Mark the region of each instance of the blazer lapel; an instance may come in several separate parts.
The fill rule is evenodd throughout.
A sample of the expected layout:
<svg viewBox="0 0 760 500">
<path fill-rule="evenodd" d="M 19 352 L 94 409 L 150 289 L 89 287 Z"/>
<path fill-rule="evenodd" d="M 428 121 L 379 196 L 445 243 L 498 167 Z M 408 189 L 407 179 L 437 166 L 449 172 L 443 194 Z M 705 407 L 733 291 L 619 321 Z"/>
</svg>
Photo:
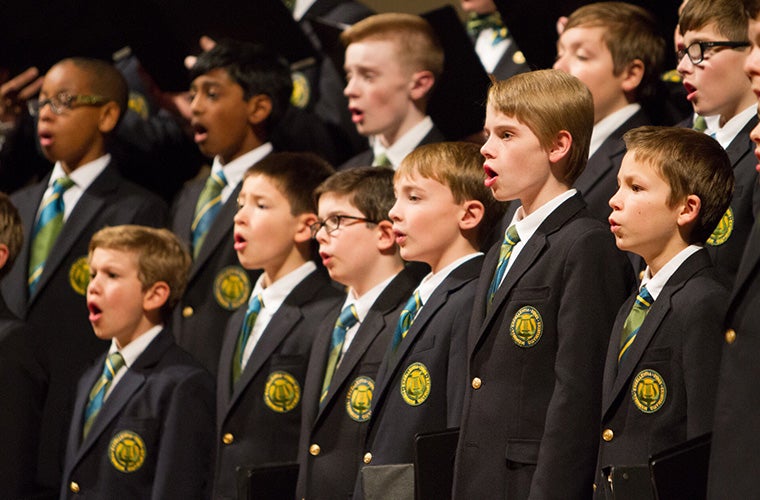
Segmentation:
<svg viewBox="0 0 760 500">
<path fill-rule="evenodd" d="M 743 289 L 748 282 L 754 279 L 758 279 L 756 274 L 757 270 L 760 265 L 760 237 L 760 219 L 756 219 L 747 242 L 746 249 L 740 263 L 734 285 L 730 302 L 729 310 L 734 306 Z"/>
<path fill-rule="evenodd" d="M 757 116 L 753 116 L 729 145 L 726 149 L 726 152 L 731 162 L 732 167 L 736 167 L 742 160 L 746 156 L 754 152 L 754 144 L 748 135 L 757 124 L 758 120 Z"/>
<path fill-rule="evenodd" d="M 248 307 L 242 307 L 231 316 L 229 320 L 226 328 L 221 350 L 217 378 L 217 414 L 222 415 L 226 413 L 227 409 L 231 406 L 232 362 L 236 342 Z M 221 425 L 221 418 L 217 425 Z"/>
<path fill-rule="evenodd" d="M 652 305 L 650 310 L 640 328 L 635 340 L 628 350 L 625 357 L 617 368 L 617 373 L 609 393 L 605 390 L 603 397 L 603 414 L 607 412 L 620 391 L 626 389 L 630 378 L 663 320 L 671 308 L 672 296 L 678 292 L 689 278 L 711 264 L 710 256 L 705 249 L 701 249 L 686 259 L 669 279 Z M 614 362 L 616 365 L 618 352 L 615 347 L 619 346 L 619 340 L 624 322 L 633 305 L 634 297 L 625 302 L 626 309 L 621 311 L 617 318 L 611 338 L 607 361 L 609 366 L 614 349 Z"/>
<path fill-rule="evenodd" d="M 121 179 L 110 164 L 93 182 L 83 193 L 71 212 L 46 261 L 35 296 L 43 289 L 53 273 L 61 264 L 82 233 L 90 226 L 92 221 L 101 211 L 105 203 L 105 197 L 118 187 L 118 183 Z M 35 299 L 32 295 L 30 302 Z"/>
</svg>

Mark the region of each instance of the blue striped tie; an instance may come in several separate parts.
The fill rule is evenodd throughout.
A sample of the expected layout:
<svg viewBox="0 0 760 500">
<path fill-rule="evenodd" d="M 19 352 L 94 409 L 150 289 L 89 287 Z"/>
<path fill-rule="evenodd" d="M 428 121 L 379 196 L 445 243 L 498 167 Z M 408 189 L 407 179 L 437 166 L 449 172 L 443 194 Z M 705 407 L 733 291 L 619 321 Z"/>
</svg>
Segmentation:
<svg viewBox="0 0 760 500">
<path fill-rule="evenodd" d="M 418 312 L 423 305 L 421 299 L 419 291 L 417 289 L 405 305 L 399 317 L 399 321 L 392 340 L 392 352 L 395 352 L 402 340 L 407 334 Z"/>
<path fill-rule="evenodd" d="M 347 331 L 359 321 L 358 314 L 354 305 L 350 304 L 344 308 L 336 322 L 332 333 L 329 356 L 322 388 L 320 399 L 320 404 L 322 404 L 327 393 L 341 355 Z"/>
<path fill-rule="evenodd" d="M 491 283 L 489 288 L 488 303 L 489 307 L 493 300 L 495 295 L 501 283 L 514 247 L 520 240 L 520 238 L 514 225 L 512 225 L 507 230 L 502 244 L 500 248 L 500 254 L 496 269 Z"/>
<path fill-rule="evenodd" d="M 652 297 L 644 285 L 641 289 L 628 316 L 625 321 L 622 332 L 620 342 L 620 349 L 618 357 L 618 363 L 620 363 L 634 341 L 637 334 L 653 302 Z"/>
<path fill-rule="evenodd" d="M 125 365 L 125 361 L 119 352 L 114 352 L 108 356 L 105 362 L 103 371 L 101 376 L 91 390 L 89 394 L 88 404 L 85 411 L 82 438 L 84 440 L 101 409 L 107 392 L 115 375 L 121 367 Z"/>
<path fill-rule="evenodd" d="M 193 243 L 193 257 L 197 258 L 203 243 L 212 224 L 222 205 L 222 201 L 221 194 L 223 189 L 227 184 L 227 180 L 222 170 L 218 172 L 212 173 L 208 178 L 196 205 L 195 215 L 191 227 Z"/>
<path fill-rule="evenodd" d="M 260 293 L 253 296 L 245 315 L 241 330 L 237 340 L 232 362 L 232 378 L 233 386 L 238 380 L 243 370 L 243 355 L 248 341 L 259 313 L 263 305 L 263 299 Z"/>
<path fill-rule="evenodd" d="M 69 177 L 64 176 L 54 180 L 52 192 L 43 202 L 39 217 L 34 229 L 29 265 L 28 287 L 31 296 L 35 291 L 44 268 L 45 262 L 64 224 L 63 218 L 64 210 L 63 193 L 75 184 Z"/>
</svg>

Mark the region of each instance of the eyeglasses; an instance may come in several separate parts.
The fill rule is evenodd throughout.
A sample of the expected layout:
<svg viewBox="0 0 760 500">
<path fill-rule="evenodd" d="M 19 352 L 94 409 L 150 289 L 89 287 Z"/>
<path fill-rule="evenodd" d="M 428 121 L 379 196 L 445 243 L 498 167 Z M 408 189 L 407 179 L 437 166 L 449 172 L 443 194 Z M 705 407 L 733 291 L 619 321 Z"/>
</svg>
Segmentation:
<svg viewBox="0 0 760 500">
<path fill-rule="evenodd" d="M 683 59 L 684 55 L 688 55 L 690 62 L 695 65 L 701 63 L 704 59 L 705 50 L 716 47 L 720 47 L 741 48 L 750 46 L 750 42 L 729 41 L 707 41 L 703 42 L 694 42 L 684 49 L 678 49 L 676 52 L 677 63 Z"/>
<path fill-rule="evenodd" d="M 72 95 L 65 92 L 61 92 L 48 99 L 36 100 L 31 100 L 27 101 L 28 111 L 31 116 L 38 116 L 40 111 L 45 105 L 49 104 L 52 112 L 57 115 L 62 115 L 65 110 L 70 110 L 76 107 L 83 106 L 102 106 L 111 100 L 108 98 L 96 95 Z"/>
<path fill-rule="evenodd" d="M 312 238 L 315 238 L 320 229 L 324 227 L 327 234 L 331 234 L 340 228 L 343 220 L 353 220 L 353 221 L 377 224 L 377 221 L 365 218 L 346 215 L 332 215 L 326 219 L 318 221 L 310 225 L 311 234 Z"/>
</svg>

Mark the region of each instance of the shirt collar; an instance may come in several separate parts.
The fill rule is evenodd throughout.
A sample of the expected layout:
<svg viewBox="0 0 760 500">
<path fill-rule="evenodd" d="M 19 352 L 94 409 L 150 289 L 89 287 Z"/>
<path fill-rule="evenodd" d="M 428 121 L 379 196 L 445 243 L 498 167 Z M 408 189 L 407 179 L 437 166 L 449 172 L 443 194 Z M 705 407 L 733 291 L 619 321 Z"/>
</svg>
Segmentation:
<svg viewBox="0 0 760 500">
<path fill-rule="evenodd" d="M 92 183 L 105 169 L 111 160 L 111 154 L 106 154 L 98 158 L 77 168 L 70 173 L 66 174 L 60 162 L 56 162 L 49 181 L 49 186 L 52 186 L 55 180 L 62 177 L 68 176 L 80 190 L 85 191 Z"/>
<path fill-rule="evenodd" d="M 464 263 L 483 254 L 480 252 L 474 252 L 461 257 L 440 270 L 436 273 L 430 273 L 424 277 L 417 288 L 418 289 L 423 306 L 426 304 L 430 297 L 442 282 L 457 268 Z"/>
<path fill-rule="evenodd" d="M 431 116 L 425 116 L 425 118 L 409 130 L 389 147 L 386 149 L 376 135 L 372 139 L 372 147 L 375 158 L 384 152 L 395 170 L 409 153 L 417 147 L 424 138 L 433 128 L 434 125 Z"/>
<path fill-rule="evenodd" d="M 645 270 L 639 289 L 645 287 L 655 301 L 665 285 L 672 276 L 685 261 L 693 254 L 702 248 L 697 245 L 689 245 L 669 260 L 660 270 L 657 274 L 651 277 L 649 265 Z"/>
<path fill-rule="evenodd" d="M 521 205 L 514 215 L 510 225 L 514 224 L 518 233 L 521 243 L 527 242 L 547 217 L 563 203 L 575 195 L 577 191 L 573 188 L 548 201 L 528 216 L 523 216 L 524 212 Z"/>
<path fill-rule="evenodd" d="M 115 339 L 112 339 L 111 346 L 109 350 L 109 354 L 119 351 L 125 362 L 125 366 L 128 368 L 132 366 L 149 345 L 158 335 L 163 330 L 164 325 L 160 324 L 151 328 L 131 341 L 128 345 L 120 349 L 118 347 Z"/>
<path fill-rule="evenodd" d="M 723 127 L 719 127 L 719 116 L 704 117 L 708 127 L 705 131 L 705 133 L 712 135 L 721 145 L 725 150 L 741 130 L 757 113 L 757 105 L 753 104 L 736 115 L 725 123 Z"/>
<path fill-rule="evenodd" d="M 343 310 L 347 306 L 353 304 L 355 307 L 360 323 L 364 320 L 371 307 L 380 295 L 394 278 L 397 276 L 393 275 L 375 286 L 360 297 L 356 297 L 355 292 L 353 288 L 349 288 L 347 296 L 342 308 Z"/>
<path fill-rule="evenodd" d="M 590 145 L 589 156 L 593 155 L 610 135 L 637 112 L 642 108 L 638 103 L 632 103 L 612 113 L 604 118 L 594 125 Z"/>
<path fill-rule="evenodd" d="M 276 311 L 295 287 L 304 279 L 316 269 L 316 264 L 312 261 L 308 261 L 271 284 L 265 288 L 263 287 L 264 274 L 260 275 L 255 285 L 249 303 L 257 294 L 262 294 L 262 307 L 272 311 Z"/>
<path fill-rule="evenodd" d="M 222 165 L 220 157 L 218 155 L 214 158 L 212 168 L 212 174 L 223 170 L 229 186 L 233 189 L 239 184 L 247 169 L 255 164 L 273 151 L 273 147 L 271 143 L 267 142 L 256 148 L 227 163 Z"/>
</svg>

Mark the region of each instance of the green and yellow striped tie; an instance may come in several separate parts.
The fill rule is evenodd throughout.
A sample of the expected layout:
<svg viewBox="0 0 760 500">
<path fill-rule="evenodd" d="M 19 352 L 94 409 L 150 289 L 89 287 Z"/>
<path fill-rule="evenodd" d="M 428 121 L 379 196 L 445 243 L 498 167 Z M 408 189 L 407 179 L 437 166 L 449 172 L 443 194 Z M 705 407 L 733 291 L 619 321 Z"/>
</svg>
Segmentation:
<svg viewBox="0 0 760 500">
<path fill-rule="evenodd" d="M 644 285 L 641 289 L 628 316 L 625 321 L 620 340 L 620 347 L 618 359 L 619 364 L 633 343 L 638 332 L 654 300 Z"/>
<path fill-rule="evenodd" d="M 191 226 L 193 251 L 193 259 L 197 257 L 208 232 L 222 205 L 222 191 L 228 182 L 223 172 L 219 171 L 211 174 L 207 180 L 196 205 L 195 215 Z"/>
<path fill-rule="evenodd" d="M 101 376 L 91 390 L 89 394 L 88 404 L 85 411 L 82 438 L 83 441 L 89 432 L 101 409 L 104 402 L 105 396 L 116 374 L 125 363 L 124 359 L 119 352 L 113 352 L 106 358 L 103 371 Z"/>
<path fill-rule="evenodd" d="M 342 348 L 344 344 L 347 331 L 359 321 L 358 314 L 354 305 L 351 304 L 343 309 L 335 324 L 332 334 L 329 355 L 322 387 L 320 399 L 320 405 L 322 404 L 328 392 L 330 385 L 332 379 L 342 352 Z"/>
</svg>

